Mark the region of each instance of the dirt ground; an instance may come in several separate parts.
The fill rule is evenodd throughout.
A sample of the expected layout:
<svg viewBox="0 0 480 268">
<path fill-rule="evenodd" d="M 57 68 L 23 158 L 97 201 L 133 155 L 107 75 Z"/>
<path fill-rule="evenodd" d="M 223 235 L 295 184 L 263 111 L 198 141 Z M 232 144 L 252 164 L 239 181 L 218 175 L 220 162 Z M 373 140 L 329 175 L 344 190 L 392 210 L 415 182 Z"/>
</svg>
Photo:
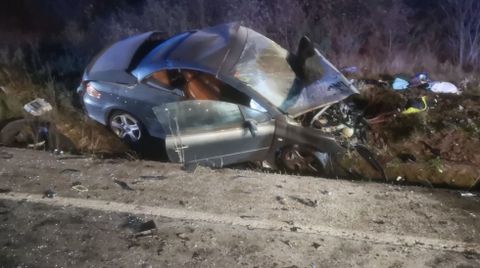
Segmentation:
<svg viewBox="0 0 480 268">
<path fill-rule="evenodd" d="M 361 94 L 368 104 L 365 108 L 366 116 L 370 123 L 367 133 L 366 144 L 375 154 L 385 172 L 388 181 L 397 181 L 406 182 L 428 186 L 443 186 L 455 188 L 472 189 L 480 187 L 480 154 L 476 151 L 480 144 L 480 97 L 472 94 L 437 94 L 421 89 L 411 89 L 397 93 L 388 87 L 373 86 L 363 90 Z M 374 170 L 359 156 L 355 155 L 346 160 L 345 166 L 349 167 L 357 173 L 368 179 L 384 180 L 380 173 Z M 428 110 L 417 114 L 405 115 L 401 114 L 408 99 L 414 99 L 426 95 L 428 104 Z"/>
<path fill-rule="evenodd" d="M 0 147 L 0 267 L 480 267 L 480 197 L 461 196 L 466 192 L 442 189 L 272 174 L 246 170 L 197 168 L 193 171 L 185 171 L 178 165 L 145 161 L 131 161 L 120 159 L 96 159 L 82 156 L 56 155 L 46 152 Z"/>
</svg>

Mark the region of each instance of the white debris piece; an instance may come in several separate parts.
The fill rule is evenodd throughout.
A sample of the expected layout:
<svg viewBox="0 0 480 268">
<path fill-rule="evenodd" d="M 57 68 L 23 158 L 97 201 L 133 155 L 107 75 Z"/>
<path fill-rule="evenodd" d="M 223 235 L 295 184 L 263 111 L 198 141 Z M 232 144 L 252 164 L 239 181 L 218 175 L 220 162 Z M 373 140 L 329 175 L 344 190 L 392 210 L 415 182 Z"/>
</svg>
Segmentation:
<svg viewBox="0 0 480 268">
<path fill-rule="evenodd" d="M 449 82 L 433 82 L 430 89 L 432 92 L 439 93 L 455 94 L 459 94 L 461 93 L 457 86 Z"/>
<path fill-rule="evenodd" d="M 473 193 L 467 192 L 462 193 L 460 194 L 462 198 L 463 197 L 476 197 L 477 195 Z"/>
<path fill-rule="evenodd" d="M 24 105 L 24 110 L 28 113 L 34 116 L 40 116 L 52 110 L 53 109 L 50 103 L 48 103 L 45 99 L 39 98 L 36 99 Z"/>
</svg>

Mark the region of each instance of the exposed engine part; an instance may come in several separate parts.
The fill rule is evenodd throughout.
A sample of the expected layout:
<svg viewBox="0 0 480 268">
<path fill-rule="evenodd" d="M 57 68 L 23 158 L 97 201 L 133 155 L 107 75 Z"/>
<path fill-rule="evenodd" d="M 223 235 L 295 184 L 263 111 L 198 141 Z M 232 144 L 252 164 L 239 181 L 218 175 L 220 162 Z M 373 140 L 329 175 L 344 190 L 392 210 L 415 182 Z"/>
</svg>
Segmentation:
<svg viewBox="0 0 480 268">
<path fill-rule="evenodd" d="M 307 124 L 312 127 L 320 130 L 325 133 L 333 135 L 341 141 L 345 145 L 356 145 L 363 137 L 366 126 L 363 122 L 363 112 L 357 108 L 354 102 L 347 99 L 342 102 L 324 107 L 321 109 L 313 112 L 300 119 L 303 125 Z"/>
</svg>

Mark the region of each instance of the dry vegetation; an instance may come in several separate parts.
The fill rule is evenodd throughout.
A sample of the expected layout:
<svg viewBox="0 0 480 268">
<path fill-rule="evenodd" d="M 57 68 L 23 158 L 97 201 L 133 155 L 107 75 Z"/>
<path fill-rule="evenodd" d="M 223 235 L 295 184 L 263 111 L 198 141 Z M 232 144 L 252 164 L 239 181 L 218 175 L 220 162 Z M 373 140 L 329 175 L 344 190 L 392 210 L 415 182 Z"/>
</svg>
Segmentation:
<svg viewBox="0 0 480 268">
<path fill-rule="evenodd" d="M 405 151 L 418 152 L 417 156 L 432 167 L 429 177 L 446 177 L 462 171 L 452 168 L 441 176 L 437 173 L 450 163 L 458 163 L 474 168 L 479 165 L 474 153 L 468 161 L 456 159 L 461 153 L 452 156 L 441 155 L 449 160 L 444 162 L 426 152 L 424 147 L 419 145 L 426 137 L 439 142 L 444 137 L 457 137 L 467 135 L 460 140 L 467 140 L 464 149 L 470 146 L 478 147 L 478 130 L 464 129 L 459 121 L 447 120 L 448 126 L 438 127 L 446 112 L 455 111 L 458 105 L 464 105 L 466 113 L 453 113 L 464 119 L 473 118 L 467 111 L 478 112 L 477 106 L 465 104 L 471 96 L 480 95 L 479 77 L 480 55 L 480 2 L 473 0 L 451 0 L 425 1 L 412 6 L 412 1 L 376 0 L 347 0 L 331 1 L 297 0 L 293 1 L 237 0 L 181 0 L 177 1 L 143 0 L 130 5 L 128 1 L 116 1 L 101 3 L 90 0 L 82 0 L 66 6 L 63 0 L 49 1 L 48 10 L 43 10 L 45 18 L 53 16 L 58 19 L 54 27 L 39 28 L 36 33 L 23 29 L 0 29 L 0 83 L 6 92 L 0 92 L 0 122 L 22 116 L 21 105 L 35 97 L 43 97 L 55 104 L 57 127 L 77 144 L 82 151 L 91 152 L 108 151 L 112 152 L 125 151 L 124 147 L 109 136 L 105 129 L 85 120 L 71 105 L 75 98 L 73 93 L 88 61 L 105 45 L 126 36 L 155 29 L 172 34 L 182 31 L 232 21 L 240 21 L 264 34 L 289 49 L 295 49 L 297 41 L 305 32 L 317 43 L 319 48 L 338 66 L 359 66 L 358 78 L 374 78 L 401 73 L 411 74 L 426 70 L 434 79 L 450 81 L 462 86 L 467 94 L 465 98 L 455 100 L 455 107 L 444 110 L 440 109 L 428 114 L 427 118 L 415 117 L 420 128 L 410 131 L 408 136 L 393 141 L 389 134 L 398 131 L 393 123 L 384 129 L 379 129 L 381 139 L 377 139 L 379 151 L 388 151 L 383 160 L 390 173 L 419 178 L 422 173 L 407 163 L 396 163 L 395 156 Z M 31 21 L 41 21 L 42 10 L 37 7 Z M 404 174 L 395 170 L 400 167 L 402 171 L 410 171 L 418 175 Z M 380 143 L 386 141 L 390 144 L 388 148 Z M 461 129 L 459 134 L 451 129 Z"/>
</svg>

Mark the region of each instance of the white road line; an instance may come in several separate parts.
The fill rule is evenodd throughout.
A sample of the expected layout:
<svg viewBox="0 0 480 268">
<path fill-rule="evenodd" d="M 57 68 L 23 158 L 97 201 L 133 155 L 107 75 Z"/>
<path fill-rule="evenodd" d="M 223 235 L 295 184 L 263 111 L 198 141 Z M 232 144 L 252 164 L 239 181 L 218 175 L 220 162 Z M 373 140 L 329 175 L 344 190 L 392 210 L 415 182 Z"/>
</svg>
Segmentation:
<svg viewBox="0 0 480 268">
<path fill-rule="evenodd" d="M 480 244 L 449 240 L 412 236 L 383 233 L 368 232 L 344 229 L 334 228 L 318 225 L 306 225 L 296 224 L 293 226 L 284 222 L 271 220 L 259 219 L 243 219 L 237 216 L 228 215 L 186 210 L 187 209 L 174 209 L 149 206 L 145 206 L 100 200 L 85 199 L 58 197 L 52 199 L 44 198 L 42 195 L 14 192 L 0 195 L 0 200 L 21 201 L 58 207 L 71 207 L 101 211 L 157 216 L 179 220 L 200 221 L 216 224 L 240 226 L 255 229 L 286 232 L 293 232 L 292 227 L 295 227 L 297 233 L 335 237 L 348 240 L 361 241 L 379 244 L 408 247 L 422 248 L 433 250 L 460 252 L 462 253 L 466 251 L 473 253 L 480 254 Z"/>
</svg>

